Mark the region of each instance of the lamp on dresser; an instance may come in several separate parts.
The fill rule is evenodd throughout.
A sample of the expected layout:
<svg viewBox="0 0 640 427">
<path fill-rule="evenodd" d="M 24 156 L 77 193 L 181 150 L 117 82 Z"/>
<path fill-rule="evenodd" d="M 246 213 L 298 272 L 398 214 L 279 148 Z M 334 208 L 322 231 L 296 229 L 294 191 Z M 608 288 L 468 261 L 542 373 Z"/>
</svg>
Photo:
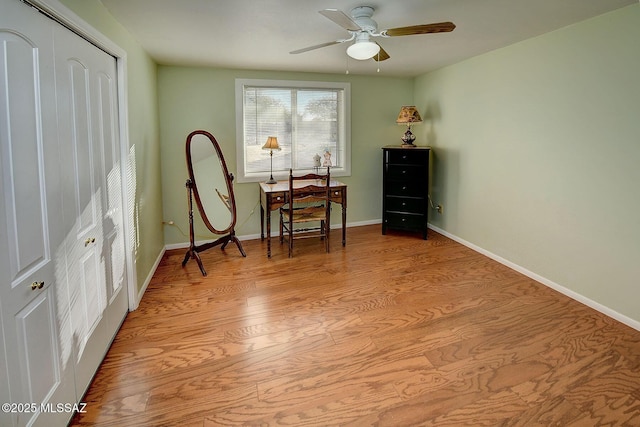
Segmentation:
<svg viewBox="0 0 640 427">
<path fill-rule="evenodd" d="M 407 126 L 406 132 L 402 135 L 403 146 L 413 147 L 414 145 L 415 135 L 412 134 L 411 129 L 411 125 L 422 122 L 420 115 L 415 106 L 402 106 L 396 122 L 398 124 Z"/>
</svg>

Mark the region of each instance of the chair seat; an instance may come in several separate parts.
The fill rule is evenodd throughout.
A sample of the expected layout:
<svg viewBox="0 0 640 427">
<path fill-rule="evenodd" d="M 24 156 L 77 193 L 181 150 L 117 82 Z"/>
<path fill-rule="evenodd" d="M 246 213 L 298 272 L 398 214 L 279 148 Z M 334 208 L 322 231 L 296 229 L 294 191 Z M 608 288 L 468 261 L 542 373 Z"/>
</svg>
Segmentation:
<svg viewBox="0 0 640 427">
<path fill-rule="evenodd" d="M 302 222 L 321 221 L 325 219 L 326 212 L 326 208 L 323 206 L 319 207 L 313 206 L 295 209 L 294 208 L 293 214 L 293 218 L 294 222 Z M 289 213 L 287 210 L 283 210 L 283 217 L 285 221 L 289 221 Z"/>
</svg>

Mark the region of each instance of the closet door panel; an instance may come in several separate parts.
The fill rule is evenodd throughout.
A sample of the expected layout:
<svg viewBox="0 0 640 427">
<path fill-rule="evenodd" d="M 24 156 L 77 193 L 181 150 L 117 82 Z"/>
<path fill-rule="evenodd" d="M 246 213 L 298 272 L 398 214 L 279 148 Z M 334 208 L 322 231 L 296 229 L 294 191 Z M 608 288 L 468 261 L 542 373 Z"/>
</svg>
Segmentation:
<svg viewBox="0 0 640 427">
<path fill-rule="evenodd" d="M 58 94 L 59 135 L 62 156 L 63 184 L 70 190 L 63 200 L 65 225 L 70 231 L 66 244 L 67 276 L 66 286 L 74 340 L 76 393 L 82 396 L 99 365 L 128 310 L 124 262 L 124 242 L 122 234 L 123 214 L 121 206 L 119 147 L 117 120 L 117 80 L 115 59 L 86 41 L 61 28 L 55 30 L 56 58 L 56 74 Z"/>
<path fill-rule="evenodd" d="M 97 84 L 99 108 L 96 112 L 97 130 L 103 151 L 103 176 L 104 200 L 102 224 L 105 243 L 103 250 L 106 258 L 107 272 L 107 297 L 110 305 L 115 303 L 120 307 L 116 312 L 123 313 L 123 304 L 128 304 L 126 296 L 126 271 L 125 248 L 123 231 L 124 227 L 123 196 L 122 192 L 121 169 L 122 165 L 120 160 L 117 106 L 117 87 L 115 61 L 106 54 L 102 57 L 100 70 L 97 74 Z M 113 320 L 119 323 L 122 319 L 120 315 L 116 314 Z M 124 312 L 128 311 L 125 306 Z"/>
<path fill-rule="evenodd" d="M 0 0 L 2 12 L 0 16 L 0 272 L 0 314 L 2 318 L 2 368 L 0 398 L 2 402 L 36 404 L 30 411 L 0 412 L 0 425 L 64 425 L 70 414 L 41 411 L 42 405 L 75 402 L 76 397 L 73 382 L 73 365 L 71 359 L 71 344 L 65 337 L 69 322 L 68 313 L 58 294 L 58 285 L 64 278 L 64 230 L 58 228 L 62 222 L 61 190 L 56 123 L 55 81 L 53 75 L 53 27 L 51 21 L 17 0 Z"/>
<path fill-rule="evenodd" d="M 51 391 L 51 385 L 58 383 L 60 378 L 57 362 L 59 355 L 56 345 L 56 331 L 51 328 L 43 328 L 42 325 L 50 325 L 55 324 L 55 315 L 56 311 L 53 303 L 55 299 L 52 294 L 53 288 L 49 287 L 42 292 L 16 315 L 16 324 L 21 338 L 19 346 L 19 352 L 24 365 L 30 398 L 34 402 L 44 402 Z"/>
<path fill-rule="evenodd" d="M 46 190 L 43 183 L 44 177 L 40 167 L 44 163 L 39 112 L 36 106 L 39 98 L 38 81 L 34 81 L 33 76 L 37 71 L 38 64 L 33 57 L 35 47 L 25 38 L 4 32 L 3 36 L 2 79 L 2 89 L 3 97 L 9 104 L 9 111 L 2 115 L 2 176 L 7 215 L 6 230 L 13 250 L 9 252 L 10 265 L 9 271 L 12 281 L 24 275 L 32 268 L 48 260 L 45 230 L 47 226 L 46 197 Z"/>
<path fill-rule="evenodd" d="M 75 57 L 56 60 L 64 63 L 58 67 L 66 78 L 58 84 L 59 91 L 69 91 L 68 104 L 59 110 L 67 114 L 61 114 L 61 128 L 65 128 L 69 133 L 61 138 L 64 185 L 66 189 L 64 203 L 66 229 L 70 230 L 67 242 L 68 289 L 72 324 L 76 341 L 76 353 L 80 359 L 85 350 L 88 340 L 100 322 L 106 303 L 105 286 L 106 280 L 104 270 L 99 261 L 100 256 L 99 245 L 102 232 L 99 222 L 101 214 L 101 190 L 100 186 L 101 162 L 99 147 L 94 147 L 91 126 L 90 72 L 89 65 L 81 62 Z M 69 86 L 62 86 L 67 81 Z"/>
</svg>

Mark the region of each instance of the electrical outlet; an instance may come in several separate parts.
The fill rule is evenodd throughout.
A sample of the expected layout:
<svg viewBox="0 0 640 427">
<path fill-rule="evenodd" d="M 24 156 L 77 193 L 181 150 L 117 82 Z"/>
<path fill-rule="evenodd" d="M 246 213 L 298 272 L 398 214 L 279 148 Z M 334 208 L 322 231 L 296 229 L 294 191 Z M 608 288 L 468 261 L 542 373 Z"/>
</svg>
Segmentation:
<svg viewBox="0 0 640 427">
<path fill-rule="evenodd" d="M 443 206 L 440 204 L 439 203 L 436 207 L 436 211 L 440 214 L 444 213 L 443 212 Z"/>
</svg>

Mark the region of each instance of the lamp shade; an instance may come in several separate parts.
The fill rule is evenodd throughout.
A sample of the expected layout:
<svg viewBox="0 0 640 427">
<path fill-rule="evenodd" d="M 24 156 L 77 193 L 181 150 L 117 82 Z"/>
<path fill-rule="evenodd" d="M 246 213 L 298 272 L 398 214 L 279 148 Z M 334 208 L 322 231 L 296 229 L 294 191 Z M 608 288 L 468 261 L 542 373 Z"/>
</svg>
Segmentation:
<svg viewBox="0 0 640 427">
<path fill-rule="evenodd" d="M 374 57 L 380 50 L 380 46 L 376 43 L 368 41 L 364 41 L 360 42 L 356 41 L 356 42 L 347 48 L 347 54 L 354 59 L 359 60 L 366 60 Z"/>
<path fill-rule="evenodd" d="M 280 148 L 278 144 L 277 137 L 273 136 L 269 136 L 266 142 L 263 146 L 262 149 L 269 150 L 280 150 Z"/>
<path fill-rule="evenodd" d="M 401 124 L 421 123 L 422 121 L 420 115 L 415 106 L 402 106 L 400 112 L 396 121 L 396 123 Z"/>
</svg>

